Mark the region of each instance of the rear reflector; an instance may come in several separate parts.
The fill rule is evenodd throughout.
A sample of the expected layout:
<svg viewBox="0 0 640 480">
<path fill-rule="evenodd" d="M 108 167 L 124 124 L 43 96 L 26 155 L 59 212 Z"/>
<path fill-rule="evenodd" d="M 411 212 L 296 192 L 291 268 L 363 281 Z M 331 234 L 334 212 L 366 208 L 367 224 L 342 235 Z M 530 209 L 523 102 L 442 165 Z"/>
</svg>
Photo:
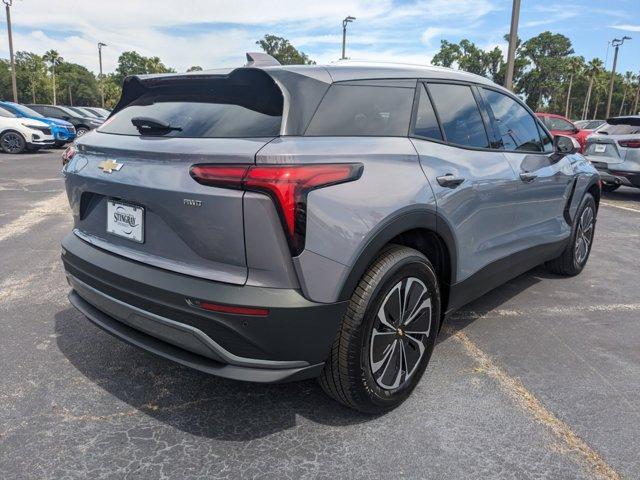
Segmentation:
<svg viewBox="0 0 640 480">
<path fill-rule="evenodd" d="M 232 314 L 254 316 L 268 316 L 268 310 L 263 308 L 259 308 L 218 304 L 205 301 L 195 300 L 187 300 L 191 305 L 210 311 L 215 312 Z"/>
<path fill-rule="evenodd" d="M 622 147 L 631 148 L 640 148 L 640 138 L 639 140 L 633 139 L 635 140 L 623 140 L 619 141 L 619 143 Z"/>
<path fill-rule="evenodd" d="M 304 239 L 306 231 L 306 203 L 307 195 L 311 190 L 356 180 L 362 175 L 363 165 L 359 163 L 343 163 L 339 164 L 255 165 L 248 166 L 240 165 L 203 164 L 193 166 L 190 171 L 192 177 L 198 182 L 205 185 L 227 188 L 234 188 L 265 193 L 271 196 L 275 203 L 288 238 L 292 255 L 298 255 L 304 247 Z"/>
</svg>

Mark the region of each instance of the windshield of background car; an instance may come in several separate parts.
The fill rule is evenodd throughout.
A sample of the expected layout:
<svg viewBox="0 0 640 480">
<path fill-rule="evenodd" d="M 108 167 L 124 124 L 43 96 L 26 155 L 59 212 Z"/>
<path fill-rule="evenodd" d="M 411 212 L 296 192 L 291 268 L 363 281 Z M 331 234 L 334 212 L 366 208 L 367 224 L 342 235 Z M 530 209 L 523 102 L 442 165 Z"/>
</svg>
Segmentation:
<svg viewBox="0 0 640 480">
<path fill-rule="evenodd" d="M 139 136 L 140 132 L 132 122 L 137 117 L 143 117 L 172 127 L 162 132 L 162 136 L 190 138 L 237 138 L 270 137 L 279 135 L 282 121 L 283 103 L 282 93 L 270 77 L 260 72 L 249 73 L 245 71 L 222 79 L 192 79 L 174 82 L 167 85 L 150 88 L 131 103 L 111 117 L 98 131 L 103 133 Z"/>
<path fill-rule="evenodd" d="M 68 108 L 60 106 L 55 106 L 54 108 L 60 109 L 62 111 L 67 115 L 69 116 L 76 117 L 78 116 L 78 113 Z M 81 115 L 79 116 L 83 116 L 85 115 Z"/>
<path fill-rule="evenodd" d="M 1 106 L 0 107 L 0 117 L 12 118 L 16 118 L 16 115 L 12 112 L 5 108 Z"/>
<path fill-rule="evenodd" d="M 40 118 L 44 118 L 44 116 L 32 109 L 23 105 L 12 105 L 12 108 L 19 112 L 20 113 L 26 116 L 28 116 Z"/>
<path fill-rule="evenodd" d="M 574 125 L 567 121 L 563 119 L 555 117 L 546 117 L 544 122 L 549 130 L 560 131 L 574 131 L 575 129 Z"/>
</svg>

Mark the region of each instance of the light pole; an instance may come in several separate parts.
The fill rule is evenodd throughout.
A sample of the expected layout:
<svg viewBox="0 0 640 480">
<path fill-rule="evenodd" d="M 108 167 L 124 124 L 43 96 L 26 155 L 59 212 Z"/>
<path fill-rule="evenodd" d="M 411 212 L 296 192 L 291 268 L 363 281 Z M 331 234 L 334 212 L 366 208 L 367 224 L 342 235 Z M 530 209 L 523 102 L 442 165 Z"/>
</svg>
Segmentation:
<svg viewBox="0 0 640 480">
<path fill-rule="evenodd" d="M 614 53 L 614 57 L 610 82 L 609 89 L 605 119 L 609 118 L 610 114 L 614 85 L 616 70 L 619 47 L 624 44 L 625 40 L 631 40 L 631 37 L 625 36 L 621 39 L 616 39 L 612 40 L 611 45 L 615 48 Z"/>
<path fill-rule="evenodd" d="M 507 68 L 504 87 L 510 90 L 513 90 L 513 85 L 515 62 L 515 53 L 517 45 L 517 36 L 520 8 L 520 0 L 513 0 L 512 14 L 509 38 L 509 43 L 507 59 Z"/>
<path fill-rule="evenodd" d="M 343 20 L 342 24 L 343 28 L 342 47 L 342 54 L 341 58 L 342 60 L 346 59 L 345 53 L 346 35 L 346 30 L 347 24 L 352 22 L 357 19 L 356 18 L 352 16 L 348 16 Z"/>
<path fill-rule="evenodd" d="M 16 75 L 15 61 L 13 48 L 12 35 L 11 23 L 10 8 L 12 5 L 12 0 L 3 0 L 4 4 L 5 2 L 6 10 L 7 28 L 8 34 L 8 39 L 10 55 L 11 71 L 12 86 L 13 94 L 13 98 L 14 102 L 18 102 Z"/>
<path fill-rule="evenodd" d="M 99 74 L 100 82 L 101 102 L 101 106 L 103 109 L 105 105 L 104 96 L 104 86 L 103 77 L 102 56 L 101 51 L 102 47 L 104 47 L 108 45 L 99 41 L 98 45 L 99 61 Z"/>
</svg>

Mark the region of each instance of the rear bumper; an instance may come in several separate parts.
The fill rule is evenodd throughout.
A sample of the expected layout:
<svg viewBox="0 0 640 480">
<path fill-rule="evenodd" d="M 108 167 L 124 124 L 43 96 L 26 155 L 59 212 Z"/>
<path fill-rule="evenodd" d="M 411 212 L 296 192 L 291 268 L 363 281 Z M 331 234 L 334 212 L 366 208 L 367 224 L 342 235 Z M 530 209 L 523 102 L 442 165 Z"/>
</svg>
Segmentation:
<svg viewBox="0 0 640 480">
<path fill-rule="evenodd" d="M 190 367 L 222 377 L 257 382 L 279 382 L 316 377 L 321 371 L 346 307 L 346 302 L 323 304 L 308 301 L 297 290 L 234 286 L 183 275 L 149 266 L 114 255 L 88 244 L 71 233 L 62 242 L 62 257 L 69 283 L 73 289 L 69 295 L 69 301 L 91 321 L 111 334 L 146 350 Z M 187 299 L 198 299 L 218 303 L 266 308 L 269 315 L 259 317 L 206 311 L 189 304 Z"/>
<path fill-rule="evenodd" d="M 640 172 L 627 172 L 611 170 L 603 167 L 595 166 L 600 175 L 600 177 L 603 182 L 627 186 L 640 187 Z"/>
</svg>

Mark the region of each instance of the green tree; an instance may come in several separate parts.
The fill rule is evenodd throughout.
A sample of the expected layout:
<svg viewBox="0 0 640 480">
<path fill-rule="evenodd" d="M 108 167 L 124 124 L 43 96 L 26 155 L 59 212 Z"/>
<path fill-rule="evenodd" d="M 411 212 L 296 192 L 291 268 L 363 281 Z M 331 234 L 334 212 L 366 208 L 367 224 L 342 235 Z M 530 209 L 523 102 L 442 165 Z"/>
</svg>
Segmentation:
<svg viewBox="0 0 640 480">
<path fill-rule="evenodd" d="M 22 51 L 18 51 L 15 56 L 16 68 L 16 77 L 18 89 L 18 98 L 23 101 L 29 101 L 33 103 L 44 102 L 48 102 L 50 97 L 50 83 L 47 74 L 47 66 L 42 56 L 30 52 Z"/>
<path fill-rule="evenodd" d="M 187 72 L 198 71 L 203 71 L 203 68 L 199 66 L 192 66 L 187 69 Z"/>
<path fill-rule="evenodd" d="M 70 105 L 89 106 L 100 104 L 100 94 L 98 82 L 95 75 L 85 67 L 78 64 L 65 62 L 59 66 L 57 70 L 59 90 L 66 103 Z"/>
<path fill-rule="evenodd" d="M 273 35 L 267 34 L 264 38 L 256 42 L 263 50 L 265 52 L 275 58 L 283 65 L 304 65 L 315 64 L 316 62 L 312 60 L 304 53 L 296 49 L 287 39 Z"/>
<path fill-rule="evenodd" d="M 587 119 L 591 97 L 595 80 L 604 70 L 604 63 L 598 58 L 593 58 L 586 66 L 585 72 L 589 77 L 589 84 L 586 95 L 582 113 L 582 119 Z"/>
<path fill-rule="evenodd" d="M 116 76 L 115 80 L 121 85 L 125 77 L 131 75 L 135 75 L 161 73 L 170 73 L 175 72 L 175 70 L 164 65 L 161 61 L 159 57 L 145 57 L 134 51 L 122 52 L 118 60 L 118 65 L 116 69 Z"/>
<path fill-rule="evenodd" d="M 580 56 L 575 56 L 570 58 L 567 63 L 567 68 L 569 72 L 569 82 L 567 90 L 566 102 L 565 107 L 565 117 L 569 118 L 570 114 L 570 106 L 572 89 L 573 85 L 574 77 L 579 77 L 584 69 L 584 58 Z"/>
<path fill-rule="evenodd" d="M 627 71 L 624 76 L 623 82 L 624 84 L 623 91 L 623 95 L 618 115 L 623 115 L 623 111 L 625 106 L 625 102 L 627 97 L 628 90 L 633 87 L 635 79 L 634 73 L 630 71 Z"/>
<path fill-rule="evenodd" d="M 56 105 L 57 104 L 56 79 L 56 69 L 64 60 L 57 51 L 52 49 L 48 51 L 43 55 L 43 59 L 50 64 L 50 68 L 52 76 L 52 84 L 53 100 L 53 104 Z"/>
<path fill-rule="evenodd" d="M 566 67 L 567 58 L 574 53 L 570 39 L 561 34 L 556 34 L 546 31 L 530 39 L 523 43 L 520 53 L 521 58 L 526 60 L 530 67 L 522 75 L 517 84 L 518 91 L 525 96 L 528 105 L 535 110 L 541 109 L 544 104 L 549 104 L 553 99 L 553 94 L 558 91 L 562 81 L 562 77 Z"/>
</svg>

